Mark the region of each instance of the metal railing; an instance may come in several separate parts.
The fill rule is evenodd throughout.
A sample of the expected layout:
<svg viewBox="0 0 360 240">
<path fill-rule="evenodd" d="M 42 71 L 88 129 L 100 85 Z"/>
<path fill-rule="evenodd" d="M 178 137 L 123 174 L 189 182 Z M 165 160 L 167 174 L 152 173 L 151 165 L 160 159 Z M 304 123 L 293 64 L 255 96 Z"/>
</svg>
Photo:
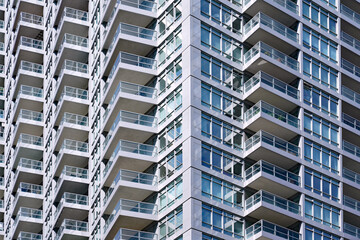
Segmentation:
<svg viewBox="0 0 360 240">
<path fill-rule="evenodd" d="M 66 123 L 74 124 L 82 126 L 88 126 L 88 117 L 86 116 L 76 114 L 65 112 L 61 121 L 60 125 L 65 122 Z"/>
<path fill-rule="evenodd" d="M 284 7 L 292 12 L 293 12 L 298 15 L 299 11 L 299 7 L 294 1 L 288 0 L 272 0 L 276 3 L 282 6 L 283 7 Z"/>
<path fill-rule="evenodd" d="M 88 222 L 81 221 L 69 219 L 64 219 L 59 229 L 55 238 L 55 240 L 59 240 L 64 230 L 79 231 L 84 232 L 88 232 Z"/>
<path fill-rule="evenodd" d="M 38 25 L 42 25 L 43 23 L 43 17 L 41 16 L 36 15 L 24 12 L 21 12 L 20 15 L 20 21 L 21 21 L 34 24 Z"/>
<path fill-rule="evenodd" d="M 360 24 L 360 14 L 354 11 L 348 7 L 343 4 L 341 4 L 340 7 L 340 12 L 345 16 L 349 18 L 359 24 Z"/>
<path fill-rule="evenodd" d="M 250 149 L 255 145 L 260 142 L 268 144 L 274 147 L 287 152 L 293 155 L 298 156 L 299 156 L 300 152 L 300 148 L 294 144 L 272 135 L 264 131 L 260 130 L 255 134 L 251 137 L 245 141 L 245 150 L 249 150 Z"/>
<path fill-rule="evenodd" d="M 62 42 L 62 44 L 66 43 L 78 46 L 87 48 L 88 46 L 88 39 L 84 37 L 79 36 L 67 33 L 65 33 Z M 61 47 L 60 48 L 61 50 Z"/>
<path fill-rule="evenodd" d="M 358 211 L 360 211 L 360 201 L 352 198 L 345 195 L 343 197 L 343 204 L 346 206 Z"/>
<path fill-rule="evenodd" d="M 295 59 L 285 54 L 266 44 L 262 42 L 258 42 L 249 50 L 244 54 L 244 60 L 246 64 L 248 62 L 260 53 L 262 53 L 294 70 L 299 71 L 299 62 Z"/>
<path fill-rule="evenodd" d="M 41 161 L 25 158 L 20 158 L 19 165 L 21 167 L 37 170 L 42 170 L 43 168 L 43 162 Z"/>
<path fill-rule="evenodd" d="M 43 65 L 22 60 L 20 64 L 20 69 L 27 71 L 29 71 L 42 74 L 43 72 Z"/>
<path fill-rule="evenodd" d="M 351 100 L 359 104 L 360 104 L 360 93 L 358 93 L 348 88 L 343 85 L 342 86 L 342 95 Z"/>
<path fill-rule="evenodd" d="M 263 172 L 271 175 L 288 182 L 294 184 L 298 186 L 300 186 L 300 182 L 301 180 L 299 175 L 298 177 L 298 175 L 281 168 L 275 165 L 269 163 L 263 160 L 261 160 L 256 163 L 247 169 L 246 168 L 245 175 L 245 179 L 247 180 L 249 179 L 256 174 L 260 172 Z"/>
<path fill-rule="evenodd" d="M 65 96 L 81 99 L 86 100 L 88 100 L 88 91 L 83 89 L 73 87 L 69 86 L 64 86 L 64 91 L 63 89 L 62 95 L 59 100 L 60 103 L 62 99 Z"/>
<path fill-rule="evenodd" d="M 343 141 L 343 147 L 342 145 L 343 150 L 349 153 L 358 157 L 360 157 L 360 147 L 344 140 Z"/>
<path fill-rule="evenodd" d="M 38 97 L 42 98 L 43 96 L 43 90 L 41 88 L 33 87 L 34 86 L 21 85 L 20 88 L 19 94 L 22 94 L 31 96 Z"/>
<path fill-rule="evenodd" d="M 43 146 L 43 138 L 38 136 L 31 135 L 23 133 L 21 133 L 19 137 L 18 142 L 26 144 L 29 144 L 39 146 Z"/>
<path fill-rule="evenodd" d="M 73 151 L 86 152 L 87 154 L 88 150 L 88 143 L 75 140 L 68 139 L 64 139 L 63 143 L 61 147 L 62 149 L 73 150 Z"/>
<path fill-rule="evenodd" d="M 88 170 L 84 168 L 75 167 L 71 166 L 65 165 L 62 171 L 62 175 L 63 174 L 66 176 L 74 177 L 84 179 L 88 179 Z"/>
<path fill-rule="evenodd" d="M 65 7 L 62 18 L 65 16 L 68 17 L 75 19 L 81 20 L 84 21 L 88 21 L 88 12 L 72 8 L 68 7 Z"/>
<path fill-rule="evenodd" d="M 67 203 L 76 204 L 87 206 L 89 202 L 88 201 L 88 197 L 87 195 L 75 194 L 77 193 L 64 192 L 63 197 L 62 195 L 61 201 L 63 201 Z"/>
<path fill-rule="evenodd" d="M 261 12 L 257 14 L 250 20 L 244 25 L 244 35 L 248 33 L 249 31 L 260 24 L 261 24 L 273 30 L 287 38 L 293 41 L 298 42 L 298 33 L 284 25 Z"/>
<path fill-rule="evenodd" d="M 299 128 L 300 122 L 300 120 L 296 117 L 271 105 L 261 100 L 245 112 L 244 117 L 245 121 L 248 121 L 259 113 L 264 113 L 277 119 L 281 121 L 294 127 Z"/>
<path fill-rule="evenodd" d="M 245 229 L 245 233 L 246 239 L 249 239 L 258 233 L 263 231 L 279 237 L 282 238 L 289 240 L 300 240 L 302 239 L 301 235 L 297 232 L 287 228 L 280 226 L 277 225 L 264 220 L 260 220 L 251 226 Z"/>
<path fill-rule="evenodd" d="M 122 240 L 126 239 L 137 240 L 156 240 L 158 239 L 157 234 L 153 233 L 135 230 L 120 228 L 115 237 L 114 240 Z"/>
<path fill-rule="evenodd" d="M 70 71 L 74 71 L 82 73 L 88 73 L 88 65 L 84 63 L 74 61 L 67 59 L 65 59 L 63 64 L 62 67 L 62 72 L 63 70 L 63 69 L 70 70 Z"/>
<path fill-rule="evenodd" d="M 30 110 L 24 109 L 20 109 L 19 116 L 19 118 L 41 122 L 43 121 L 43 113 Z"/>
<path fill-rule="evenodd" d="M 360 228 L 352 225 L 345 222 L 344 223 L 344 231 L 343 229 L 344 233 L 345 233 L 349 234 L 358 238 L 359 240 L 360 238 Z"/>
<path fill-rule="evenodd" d="M 20 45 L 22 46 L 29 47 L 37 49 L 41 49 L 42 51 L 43 47 L 43 41 L 31 38 L 25 37 L 26 36 L 21 36 L 20 41 Z"/>
<path fill-rule="evenodd" d="M 348 34 L 343 31 L 341 33 L 341 40 L 346 43 L 358 50 L 360 50 L 360 40 L 359 40 Z"/>
<path fill-rule="evenodd" d="M 261 190 L 256 193 L 247 199 L 245 201 L 245 208 L 248 209 L 260 202 L 265 202 L 272 205 L 276 207 L 278 207 L 290 212 L 297 214 L 301 214 L 301 206 L 297 203 L 291 201 L 262 190 Z"/>
<path fill-rule="evenodd" d="M 20 182 L 19 186 L 18 191 L 28 193 L 37 194 L 41 195 L 43 192 L 43 186 L 41 185 L 32 184 L 30 183 Z"/>
<path fill-rule="evenodd" d="M 344 178 L 349 180 L 358 184 L 360 184 L 360 174 L 350 170 L 346 168 L 343 168 L 343 175 L 342 175 Z"/>
<path fill-rule="evenodd" d="M 17 216 L 15 222 L 16 222 L 15 225 L 18 221 L 19 217 L 25 217 L 37 219 L 42 219 L 42 210 L 30 208 L 22 207 L 20 207 L 18 211 Z"/>
<path fill-rule="evenodd" d="M 355 118 L 354 118 L 351 116 L 344 113 L 343 112 L 342 122 L 349 126 L 358 130 L 360 130 L 360 121 Z"/>
<path fill-rule="evenodd" d="M 341 66 L 342 68 L 351 73 L 357 76 L 358 77 L 360 77 L 360 67 L 359 67 L 348 61 L 343 58 L 342 57 Z"/>
<path fill-rule="evenodd" d="M 26 232 L 21 231 L 18 235 L 17 240 L 42 240 L 42 235 L 40 234 Z"/>
</svg>

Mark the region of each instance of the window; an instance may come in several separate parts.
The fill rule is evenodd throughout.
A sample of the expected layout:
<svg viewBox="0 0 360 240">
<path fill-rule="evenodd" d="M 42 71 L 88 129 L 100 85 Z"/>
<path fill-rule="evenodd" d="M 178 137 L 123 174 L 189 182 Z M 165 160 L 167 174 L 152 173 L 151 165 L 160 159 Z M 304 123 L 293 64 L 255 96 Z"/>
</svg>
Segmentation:
<svg viewBox="0 0 360 240">
<path fill-rule="evenodd" d="M 171 93 L 159 104 L 158 109 L 159 109 L 158 116 L 159 125 L 160 125 L 165 122 L 166 119 L 170 118 L 173 114 L 175 112 L 181 108 L 182 104 L 182 90 L 181 86 L 180 86 Z"/>
<path fill-rule="evenodd" d="M 176 141 L 182 136 L 182 119 L 183 118 L 179 117 L 177 119 L 173 121 L 164 128 L 159 134 L 159 154 L 161 153 L 171 146 Z"/>
<path fill-rule="evenodd" d="M 305 189 L 309 190 L 315 193 L 323 196 L 329 199 L 339 202 L 339 181 L 337 181 L 320 173 L 319 173 L 308 168 L 305 168 Z"/>
<path fill-rule="evenodd" d="M 204 24 L 201 24 L 201 44 L 206 47 L 211 49 L 216 52 L 237 63 L 241 63 L 241 43 L 213 28 Z"/>
<path fill-rule="evenodd" d="M 241 33 L 241 18 L 240 14 L 234 11 L 230 8 L 225 5 L 213 0 L 201 0 L 201 14 L 205 17 L 210 19 L 216 23 L 231 31 L 240 35 Z"/>
<path fill-rule="evenodd" d="M 160 66 L 164 64 L 171 56 L 181 48 L 182 44 L 182 35 L 181 26 L 180 26 L 173 32 L 160 44 L 158 54 L 158 66 Z"/>
<path fill-rule="evenodd" d="M 181 1 L 177 0 L 175 0 L 160 16 L 158 21 L 159 37 L 166 33 L 166 32 L 173 23 L 180 19 L 180 18 L 182 14 L 182 5 Z M 160 0 L 158 4 L 159 4 L 159 9 L 165 2 L 165 0 Z"/>
<path fill-rule="evenodd" d="M 304 103 L 324 113 L 329 115 L 334 118 L 338 118 L 338 99 L 327 93 L 312 86 L 304 84 Z"/>
<path fill-rule="evenodd" d="M 334 90 L 338 90 L 338 72 L 334 69 L 316 60 L 305 54 L 304 53 L 303 64 L 303 74 L 322 84 Z"/>
<path fill-rule="evenodd" d="M 202 240 L 220 240 L 222 239 L 218 238 L 205 234 L 202 234 Z"/>
<path fill-rule="evenodd" d="M 225 152 L 219 149 L 213 147 L 209 145 L 203 143 L 202 146 L 201 157 L 202 165 L 206 167 L 210 168 L 225 175 L 233 177 L 237 179 L 241 179 L 242 169 L 243 164 L 241 159 L 240 159 L 236 156 Z"/>
<path fill-rule="evenodd" d="M 312 50 L 312 51 L 317 53 L 323 57 L 333 62 L 337 63 L 337 53 L 338 47 L 337 43 L 334 42 L 322 35 L 316 32 L 305 26 L 303 28 L 303 45 L 307 48 Z"/>
<path fill-rule="evenodd" d="M 202 206 L 202 226 L 213 230 L 233 237 L 239 239 L 243 239 L 243 222 L 241 218 L 217 208 L 211 206 L 203 203 Z"/>
<path fill-rule="evenodd" d="M 241 109 L 242 109 L 240 100 L 235 98 L 230 95 L 223 92 L 207 84 L 203 83 L 202 82 L 201 95 L 201 101 L 202 105 L 207 107 L 217 112 L 219 112 L 235 120 L 241 121 Z"/>
<path fill-rule="evenodd" d="M 201 55 L 201 74 L 206 77 L 212 79 L 212 80 L 222 84 L 223 85 L 234 90 L 235 91 L 240 92 L 241 90 L 241 85 L 242 75 L 232 67 L 228 65 L 225 64 L 217 59 L 203 53 Z"/>
<path fill-rule="evenodd" d="M 242 193 L 240 188 L 232 184 L 212 176 L 205 173 L 202 173 L 202 195 L 229 206 L 238 208 L 242 208 Z"/>
<path fill-rule="evenodd" d="M 177 171 L 181 169 L 183 164 L 183 154 L 182 150 L 180 146 L 170 153 L 164 158 L 162 159 L 158 165 L 159 167 L 159 183 L 163 182 L 165 180 L 171 176 Z"/>
<path fill-rule="evenodd" d="M 339 209 L 327 204 L 307 196 L 306 196 L 305 200 L 305 204 L 304 209 L 305 207 L 305 217 L 308 218 L 312 219 L 312 220 L 331 227 L 335 229 L 339 229 L 340 227 L 339 219 L 340 217 L 340 211 Z"/>
<path fill-rule="evenodd" d="M 306 225 L 305 230 L 305 240 L 340 240 L 340 237 L 336 236 L 332 234 L 316 228 L 309 225 Z"/>
<path fill-rule="evenodd" d="M 183 216 L 182 205 L 175 210 L 170 213 L 160 221 L 159 226 L 159 240 L 164 240 L 168 238 L 174 234 L 178 230 L 182 229 L 183 225 Z"/>
<path fill-rule="evenodd" d="M 180 56 L 179 58 L 174 61 L 167 66 L 165 70 L 161 73 L 158 79 L 158 83 L 159 95 L 160 95 L 166 92 L 166 89 L 170 88 L 172 84 L 182 77 L 182 60 Z"/>
<path fill-rule="evenodd" d="M 337 19 L 336 15 L 330 13 L 326 10 L 313 3 L 312 1 L 308 0 L 303 0 L 303 17 L 319 27 L 324 30 L 335 36 L 337 35 Z M 334 2 L 334 0 L 329 0 L 330 2 Z"/>
<path fill-rule="evenodd" d="M 309 112 L 304 111 L 304 130 L 309 133 L 316 137 L 320 138 L 325 141 L 332 144 L 333 145 L 338 146 L 339 136 L 338 138 L 339 132 L 339 127 L 336 125 L 332 123 Z"/>
<path fill-rule="evenodd" d="M 176 200 L 180 199 L 182 197 L 183 193 L 183 184 L 182 177 L 180 176 L 173 181 L 171 182 L 159 192 L 159 210 L 160 212 L 166 209 L 174 204 Z"/>
<path fill-rule="evenodd" d="M 339 154 L 306 139 L 305 138 L 304 145 L 304 156 L 305 160 L 310 162 L 325 169 L 337 174 L 339 174 Z"/>
<path fill-rule="evenodd" d="M 209 138 L 213 140 L 221 143 L 231 148 L 233 148 L 237 150 L 241 150 L 242 139 L 242 135 L 241 130 L 233 126 L 215 118 L 209 115 L 202 113 L 201 124 L 202 135 Z"/>
</svg>

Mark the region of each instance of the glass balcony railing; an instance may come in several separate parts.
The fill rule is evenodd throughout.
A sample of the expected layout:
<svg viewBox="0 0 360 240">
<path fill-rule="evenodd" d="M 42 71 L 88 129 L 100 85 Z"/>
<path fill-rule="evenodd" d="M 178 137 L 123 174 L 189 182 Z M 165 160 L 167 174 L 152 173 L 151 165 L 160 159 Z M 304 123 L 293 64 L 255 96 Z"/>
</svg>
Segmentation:
<svg viewBox="0 0 360 240">
<path fill-rule="evenodd" d="M 342 31 L 341 34 L 341 40 L 346 43 L 358 50 L 360 50 L 360 40 L 357 39 L 346 33 Z"/>
<path fill-rule="evenodd" d="M 359 24 L 360 24 L 360 14 L 354 11 L 350 8 L 346 6 L 343 4 L 341 4 L 340 8 L 340 12 L 345 16 L 349 18 Z"/>
<path fill-rule="evenodd" d="M 68 70 L 83 73 L 87 74 L 88 72 L 88 65 L 84 63 L 74 61 L 67 59 L 65 59 L 63 64 L 62 67 L 62 72 L 64 69 Z M 60 73 L 59 75 L 61 75 Z"/>
<path fill-rule="evenodd" d="M 262 53 L 279 62 L 296 71 L 299 71 L 299 62 L 295 59 L 281 52 L 262 42 L 259 42 L 256 44 L 249 50 L 244 54 L 244 59 L 245 63 L 249 62 L 250 60 L 254 58 L 257 54 Z"/>
<path fill-rule="evenodd" d="M 157 240 L 158 238 L 156 234 L 154 233 L 140 231 L 136 230 L 132 230 L 128 229 L 120 228 L 115 237 L 114 240 L 122 240 L 126 239 L 137 240 Z"/>
<path fill-rule="evenodd" d="M 260 172 L 263 172 L 271 175 L 288 182 L 294 184 L 298 186 L 300 186 L 300 177 L 296 174 L 293 173 L 274 165 L 269 163 L 262 160 L 260 160 L 245 171 L 245 179 L 247 180 L 249 179 L 256 174 Z"/>
<path fill-rule="evenodd" d="M 24 12 L 21 12 L 20 15 L 20 21 L 21 21 L 34 24 L 38 25 L 42 25 L 43 23 L 43 17 L 41 16 L 36 15 Z"/>
<path fill-rule="evenodd" d="M 43 187 L 42 185 L 38 185 L 29 183 L 21 182 L 19 185 L 18 191 L 19 190 L 21 192 L 36 194 L 37 194 L 41 195 L 43 191 Z"/>
<path fill-rule="evenodd" d="M 25 61 L 21 61 L 20 68 L 21 69 L 27 71 L 33 72 L 41 74 L 43 73 L 43 65 L 30 62 Z"/>
<path fill-rule="evenodd" d="M 120 210 L 124 211 L 128 211 L 140 213 L 152 215 L 156 215 L 157 213 L 157 206 L 156 204 L 143 202 L 136 201 L 124 199 L 120 199 L 108 219 L 106 220 L 104 228 L 104 232 L 106 232 L 106 231 L 111 224 L 113 222 L 116 215 L 119 211 Z"/>
<path fill-rule="evenodd" d="M 260 220 L 260 221 L 245 229 L 245 233 L 246 239 L 249 239 L 258 233 L 263 231 L 271 234 L 278 237 L 289 240 L 300 240 L 302 239 L 301 235 L 297 232 L 281 226 L 279 226 L 264 220 Z"/>
<path fill-rule="evenodd" d="M 42 98 L 43 96 L 43 90 L 40 88 L 39 88 L 25 85 L 21 85 L 20 88 L 19 94 L 23 94 L 25 95 L 37 97 Z"/>
<path fill-rule="evenodd" d="M 293 155 L 298 156 L 299 156 L 300 152 L 300 148 L 294 144 L 293 144 L 282 139 L 272 135 L 266 132 L 261 130 L 245 141 L 245 149 L 248 150 L 252 148 L 255 145 L 260 142 L 265 143 L 272 146 L 276 148 L 287 152 Z"/>
<path fill-rule="evenodd" d="M 255 27 L 261 24 L 275 31 L 288 39 L 289 39 L 295 42 L 298 42 L 298 33 L 295 31 L 289 28 L 284 25 L 261 12 L 257 14 L 250 20 L 244 25 L 244 34 L 246 34 Z"/>
<path fill-rule="evenodd" d="M 4 177 L 0 177 L 0 186 L 4 186 L 5 181 L 4 183 Z"/>
<path fill-rule="evenodd" d="M 42 240 L 42 235 L 40 234 L 25 232 L 23 232 L 21 231 L 18 236 L 17 239 L 18 240 Z"/>
<path fill-rule="evenodd" d="M 0 199 L 0 209 L 4 208 L 4 200 L 2 199 Z"/>
<path fill-rule="evenodd" d="M 75 140 L 68 139 L 64 139 L 63 143 L 61 147 L 63 149 L 65 149 L 74 151 L 85 152 L 87 153 L 88 151 L 88 143 Z"/>
<path fill-rule="evenodd" d="M 299 128 L 300 120 L 296 117 L 271 105 L 261 100 L 253 106 L 248 110 L 245 112 L 244 117 L 245 121 L 248 121 L 260 113 L 264 113 L 281 121 L 285 123 L 294 127 Z"/>
<path fill-rule="evenodd" d="M 43 169 L 42 165 L 43 167 L 43 162 L 41 161 L 34 160 L 32 159 L 24 158 L 20 158 L 19 165 L 21 167 L 37 170 L 41 170 Z"/>
<path fill-rule="evenodd" d="M 67 17 L 83 21 L 88 21 L 88 12 L 72 8 L 68 7 L 65 7 L 62 17 L 62 18 Z M 60 21 L 61 23 L 61 20 Z"/>
<path fill-rule="evenodd" d="M 19 115 L 19 119 L 20 118 L 28 120 L 36 121 L 41 122 L 43 121 L 43 113 L 30 110 L 24 109 L 20 109 Z"/>
<path fill-rule="evenodd" d="M 30 145 L 43 146 L 43 138 L 41 137 L 36 136 L 27 134 L 21 133 L 18 140 L 19 143 L 30 144 Z"/>
<path fill-rule="evenodd" d="M 0 20 L 0 29 L 4 29 L 4 21 L 2 20 Z"/>
<path fill-rule="evenodd" d="M 84 168 L 75 167 L 71 166 L 65 165 L 62 171 L 62 175 L 63 174 L 66 176 L 74 177 L 84 179 L 88 179 L 88 170 Z"/>
<path fill-rule="evenodd" d="M 301 212 L 301 207 L 300 205 L 296 203 L 270 193 L 260 190 L 246 200 L 245 201 L 245 205 L 246 209 L 248 209 L 260 202 L 265 202 L 272 205 L 283 209 L 296 214 L 300 214 Z"/>
<path fill-rule="evenodd" d="M 353 209 L 357 211 L 360 211 L 360 201 L 352 198 L 345 195 L 343 197 L 343 203 L 344 205 Z"/>
<path fill-rule="evenodd" d="M 59 100 L 60 103 L 62 99 L 65 96 L 69 97 L 76 98 L 84 100 L 88 100 L 88 91 L 83 89 L 71 87 L 72 86 L 64 86 L 64 91 L 63 89 L 62 95 Z"/>
<path fill-rule="evenodd" d="M 157 152 L 157 148 L 155 146 L 133 142 L 128 141 L 124 140 L 120 140 L 117 145 L 108 162 L 104 170 L 104 175 L 105 177 L 112 164 L 116 159 L 114 159 L 118 153 L 119 151 L 123 151 L 127 152 L 132 153 L 149 156 L 155 156 Z"/>
<path fill-rule="evenodd" d="M 20 217 L 24 217 L 36 219 L 42 219 L 42 210 L 29 208 L 24 207 L 20 207 L 20 208 L 16 216 L 15 222 L 14 226 L 15 225 L 18 223 Z"/>
<path fill-rule="evenodd" d="M 5 47 L 4 42 L 0 42 L 0 51 L 4 51 Z"/>
<path fill-rule="evenodd" d="M 360 67 L 359 67 L 348 61 L 342 58 L 341 65 L 341 67 L 352 74 L 357 75 L 355 76 L 360 77 Z"/>
<path fill-rule="evenodd" d="M 359 104 L 360 104 L 360 94 L 344 86 L 342 86 L 342 95 L 351 100 Z"/>
<path fill-rule="evenodd" d="M 83 126 L 88 126 L 88 117 L 86 116 L 76 114 L 65 112 L 60 124 L 61 126 L 64 122 L 65 123 L 73 124 Z"/>
<path fill-rule="evenodd" d="M 20 41 L 20 45 L 22 46 L 29 47 L 42 50 L 43 48 L 43 41 L 31 38 L 25 37 L 26 36 L 21 36 Z"/>
<path fill-rule="evenodd" d="M 358 157 L 360 157 L 360 147 L 344 140 L 343 141 L 343 150 L 349 153 Z"/>
<path fill-rule="evenodd" d="M 63 222 L 60 227 L 55 238 L 55 240 L 59 240 L 64 230 L 76 231 L 87 232 L 88 232 L 88 222 L 81 221 L 68 219 L 64 219 Z"/>
<path fill-rule="evenodd" d="M 342 120 L 344 124 L 345 123 L 347 125 L 360 131 L 360 121 L 352 117 L 351 116 L 344 113 L 343 112 L 343 116 Z"/>
<path fill-rule="evenodd" d="M 344 232 L 357 238 L 360 239 L 360 228 L 352 225 L 345 222 L 344 223 L 344 230 L 343 230 Z"/>
<path fill-rule="evenodd" d="M 350 170 L 346 168 L 343 168 L 343 176 L 344 178 L 349 180 L 355 183 L 360 184 L 360 174 Z"/>
<path fill-rule="evenodd" d="M 87 48 L 88 46 L 88 39 L 84 37 L 79 36 L 67 33 L 65 33 L 62 42 L 62 44 L 66 43 L 78 46 Z"/>
<path fill-rule="evenodd" d="M 88 204 L 88 197 L 87 195 L 75 194 L 77 193 L 64 192 L 60 201 L 57 207 L 54 215 L 57 217 L 64 203 L 76 204 L 84 206 L 87 206 Z"/>
</svg>

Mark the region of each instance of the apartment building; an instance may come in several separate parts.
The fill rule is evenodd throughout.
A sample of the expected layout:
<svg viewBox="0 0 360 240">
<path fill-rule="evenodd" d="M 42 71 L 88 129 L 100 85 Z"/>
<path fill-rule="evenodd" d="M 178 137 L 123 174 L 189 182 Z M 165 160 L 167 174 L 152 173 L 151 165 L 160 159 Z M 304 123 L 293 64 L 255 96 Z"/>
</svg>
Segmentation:
<svg viewBox="0 0 360 240">
<path fill-rule="evenodd" d="M 298 240 L 347 240 L 360 239 L 360 2 L 355 0 L 63 0 L 0 0 L 0 238 L 28 240 L 50 239 L 183 240 L 279 239 Z"/>
</svg>

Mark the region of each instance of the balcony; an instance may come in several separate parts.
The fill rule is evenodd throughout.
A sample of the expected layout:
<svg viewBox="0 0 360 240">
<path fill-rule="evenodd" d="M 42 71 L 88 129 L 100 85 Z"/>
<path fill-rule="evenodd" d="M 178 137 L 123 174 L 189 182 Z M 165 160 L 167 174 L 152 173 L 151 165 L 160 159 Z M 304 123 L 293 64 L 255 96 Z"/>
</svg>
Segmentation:
<svg viewBox="0 0 360 240">
<path fill-rule="evenodd" d="M 346 168 L 343 168 L 343 175 L 342 173 L 343 178 L 344 178 L 351 181 L 352 182 L 359 184 L 360 184 L 360 174 L 350 170 Z"/>
<path fill-rule="evenodd" d="M 113 239 L 117 232 L 119 228 L 124 228 L 135 227 L 139 229 L 143 229 L 154 221 L 157 221 L 157 205 L 150 203 L 136 201 L 125 199 L 120 199 L 114 209 L 111 213 L 109 217 L 106 221 L 104 227 L 104 233 L 105 239 Z"/>
<path fill-rule="evenodd" d="M 264 131 L 259 131 L 251 137 L 245 141 L 245 156 L 251 159 L 256 160 L 264 160 L 269 162 L 282 168 L 289 169 L 297 164 L 298 158 L 300 154 L 300 148 L 296 145 L 268 133 Z"/>
<path fill-rule="evenodd" d="M 244 54 L 244 68 L 254 74 L 259 71 L 264 71 L 272 75 L 277 78 L 294 79 L 298 75 L 299 67 L 299 62 L 295 59 L 280 51 L 262 42 L 259 42 Z"/>
<path fill-rule="evenodd" d="M 128 239 L 145 240 L 157 240 L 158 238 L 156 234 L 154 233 L 147 232 L 121 228 L 117 233 L 114 239 L 115 240 L 120 240 L 128 238 Z"/>
<path fill-rule="evenodd" d="M 14 153 L 14 155 L 15 163 L 19 161 L 21 157 L 22 158 L 41 159 L 43 154 L 43 139 L 42 137 L 21 133 L 19 136 Z"/>
<path fill-rule="evenodd" d="M 64 219 L 56 235 L 55 240 L 65 239 L 70 238 L 83 239 L 87 239 L 89 238 L 88 227 L 88 222 L 75 220 L 69 219 Z"/>
<path fill-rule="evenodd" d="M 287 198 L 292 196 L 296 194 L 300 190 L 300 186 L 301 178 L 296 174 L 291 172 L 277 166 L 261 160 L 245 170 L 245 186 L 258 190 L 262 189 L 266 191 L 272 192 L 277 195 Z"/>
<path fill-rule="evenodd" d="M 348 45 L 355 49 L 360 51 L 360 40 L 357 39 L 343 31 L 341 33 L 341 40 Z M 350 50 L 352 50 L 351 47 Z"/>
<path fill-rule="evenodd" d="M 44 17 L 33 14 L 25 12 L 21 12 L 20 15 L 19 22 L 17 28 L 19 27 L 19 26 L 22 22 L 25 23 L 26 26 L 29 26 L 28 23 L 33 24 L 39 26 L 43 26 L 43 18 Z M 38 28 L 37 26 L 36 28 Z"/>
<path fill-rule="evenodd" d="M 42 171 L 43 167 L 43 163 L 44 162 L 31 159 L 25 158 L 21 158 L 18 165 L 20 167 L 29 169 L 37 171 Z"/>
<path fill-rule="evenodd" d="M 108 213 L 114 209 L 120 198 L 124 198 L 129 197 L 128 192 L 132 192 L 132 200 L 137 201 L 141 201 L 157 190 L 157 179 L 156 175 L 151 174 L 120 169 L 118 173 L 113 182 L 106 193 L 104 199 L 104 204 L 103 211 Z"/>
<path fill-rule="evenodd" d="M 43 76 L 43 65 L 31 62 L 21 60 L 17 74 L 15 79 L 14 86 L 28 85 L 41 87 Z"/>
<path fill-rule="evenodd" d="M 18 236 L 17 235 L 17 240 L 42 240 L 42 236 L 43 235 L 34 233 L 26 232 L 20 232 Z"/>
<path fill-rule="evenodd" d="M 14 206 L 13 212 L 17 212 L 20 207 L 24 207 L 37 208 L 37 209 L 42 208 L 44 195 L 43 194 L 43 187 L 44 186 L 25 182 L 20 182 L 19 186 L 17 187 L 17 191 L 15 195 L 13 206 Z M 30 181 L 34 179 L 34 177 L 30 176 L 28 177 L 31 179 L 25 179 L 29 181 Z M 39 175 L 40 179 L 40 183 L 42 180 L 42 174 L 41 176 Z"/>
<path fill-rule="evenodd" d="M 354 91 L 349 88 L 348 88 L 343 85 L 342 88 L 342 95 L 346 98 L 358 104 L 360 104 L 360 94 Z"/>
<path fill-rule="evenodd" d="M 20 232 L 24 231 L 25 232 L 38 232 L 42 231 L 43 222 L 42 217 L 42 210 L 30 208 L 22 207 L 21 206 L 18 212 L 17 211 L 16 217 L 14 223 L 14 232 L 13 236 L 17 236 Z"/>
<path fill-rule="evenodd" d="M 267 103 L 261 100 L 253 106 L 244 113 L 244 128 L 248 128 L 255 132 L 262 130 L 266 131 L 272 134 L 277 134 L 280 138 L 290 139 L 296 136 L 299 132 L 300 120 L 295 116 L 290 114 Z"/>
<path fill-rule="evenodd" d="M 360 158 L 360 147 L 344 140 L 343 139 L 343 144 L 342 148 L 346 153 L 350 153 L 350 156 L 355 156 L 359 158 Z"/>
<path fill-rule="evenodd" d="M 245 215 L 258 219 L 262 219 L 274 222 L 281 225 L 290 225 L 296 222 L 300 218 L 301 212 L 301 207 L 299 204 L 265 191 L 261 190 L 245 200 Z"/>
<path fill-rule="evenodd" d="M 360 131 L 360 121 L 358 119 L 351 117 L 351 116 L 344 113 L 343 112 L 342 122 L 346 124 L 346 125 L 351 127 L 352 129 Z"/>
<path fill-rule="evenodd" d="M 340 9 L 341 14 L 346 17 L 345 19 L 351 20 L 351 23 L 360 24 L 360 14 L 354 11 L 350 8 L 346 6 L 343 4 L 341 4 Z"/>
<path fill-rule="evenodd" d="M 290 240 L 300 240 L 302 239 L 302 235 L 297 232 L 292 230 L 272 223 L 267 221 L 261 220 L 246 229 L 245 228 L 245 233 L 246 239 L 278 239 L 278 238 Z"/>
<path fill-rule="evenodd" d="M 343 198 L 343 205 L 352 209 L 351 211 L 349 212 L 353 212 L 352 210 L 356 210 L 356 211 L 360 212 L 360 201 L 359 201 L 348 196 L 344 195 Z"/>
<path fill-rule="evenodd" d="M 15 171 L 14 180 L 14 189 L 17 189 L 17 187 L 21 182 L 40 183 L 41 183 L 43 179 L 42 164 L 42 163 L 43 162 L 25 158 L 20 158 L 20 159 L 19 163 L 11 168 L 16 169 Z"/>
<path fill-rule="evenodd" d="M 344 222 L 343 226 L 344 228 L 343 232 L 359 239 L 360 237 L 360 227 L 354 226 L 348 223 Z M 350 237 L 349 239 L 351 239 Z"/>
<path fill-rule="evenodd" d="M 59 49 L 55 59 L 55 64 L 60 66 L 59 62 L 60 63 L 66 60 L 76 62 L 80 64 L 83 62 L 87 62 L 88 58 L 89 47 L 88 44 L 88 39 L 84 37 L 71 34 L 67 33 L 65 33 L 62 41 L 60 45 L 61 46 L 55 46 L 55 49 Z M 82 64 L 85 65 L 87 64 Z"/>
<path fill-rule="evenodd" d="M 34 52 L 35 51 L 39 52 L 39 50 L 43 50 L 43 41 L 27 37 L 21 35 L 19 45 L 22 46 L 32 48 Z"/>
<path fill-rule="evenodd" d="M 341 67 L 349 73 L 352 74 L 349 76 L 351 76 L 356 79 L 356 78 L 360 77 L 360 67 L 359 67 L 348 61 L 343 58 L 342 57 L 341 66 Z"/>
</svg>

